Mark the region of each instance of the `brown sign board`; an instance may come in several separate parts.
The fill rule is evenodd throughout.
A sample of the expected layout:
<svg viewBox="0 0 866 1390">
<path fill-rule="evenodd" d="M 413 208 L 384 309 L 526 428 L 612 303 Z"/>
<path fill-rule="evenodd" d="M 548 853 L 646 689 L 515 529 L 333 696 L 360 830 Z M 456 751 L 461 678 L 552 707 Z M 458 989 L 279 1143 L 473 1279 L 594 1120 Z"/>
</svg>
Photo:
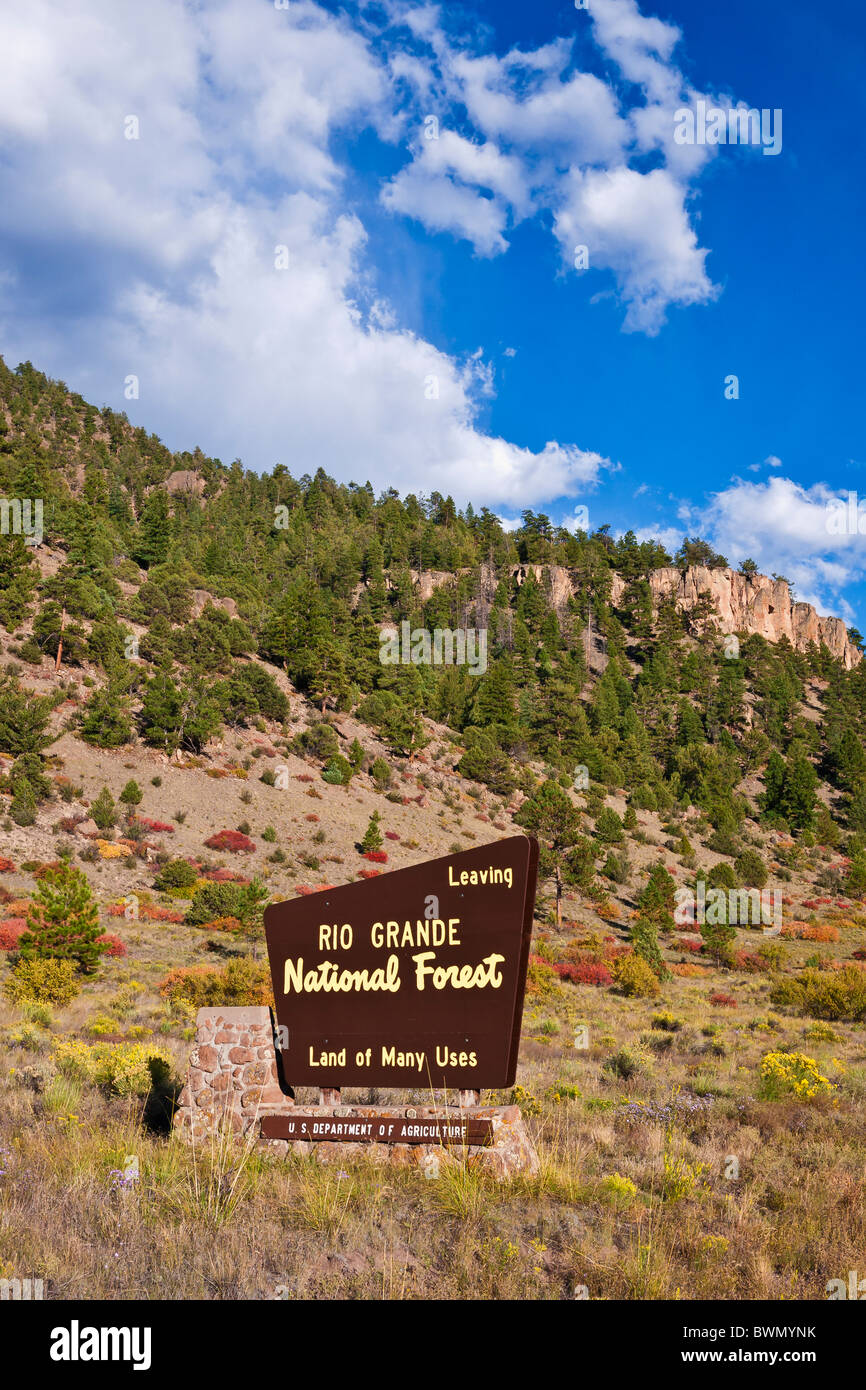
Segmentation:
<svg viewBox="0 0 866 1390">
<path fill-rule="evenodd" d="M 268 906 L 264 919 L 282 1053 L 282 1071 L 288 1085 L 481 1089 L 510 1087 L 515 1077 L 537 876 L 538 848 L 536 840 L 520 835 L 353 884 Z"/>
<path fill-rule="evenodd" d="M 412 1119 L 386 1114 L 350 1114 L 341 1117 L 300 1111 L 295 1115 L 263 1116 L 261 1123 L 262 1138 L 288 1141 L 411 1144 L 487 1146 L 492 1142 L 492 1119 L 458 1115 Z"/>
</svg>

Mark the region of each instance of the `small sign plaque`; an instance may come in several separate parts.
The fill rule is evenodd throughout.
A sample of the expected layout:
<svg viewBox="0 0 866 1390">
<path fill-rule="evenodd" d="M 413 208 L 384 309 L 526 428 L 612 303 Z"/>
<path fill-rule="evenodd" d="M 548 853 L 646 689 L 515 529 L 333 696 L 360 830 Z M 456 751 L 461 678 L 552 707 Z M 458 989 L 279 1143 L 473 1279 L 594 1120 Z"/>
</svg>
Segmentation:
<svg viewBox="0 0 866 1390">
<path fill-rule="evenodd" d="M 263 914 L 278 1022 L 282 1039 L 282 1069 L 287 1084 L 333 1088 L 353 1086 L 503 1088 L 514 1082 L 537 877 L 538 845 L 534 839 L 521 835 L 353 884 L 270 906 Z"/>
<path fill-rule="evenodd" d="M 295 1115 L 264 1116 L 261 1122 L 261 1135 L 267 1139 L 314 1142 L 336 1142 L 486 1146 L 492 1142 L 492 1119 L 456 1115 L 410 1119 L 387 1114 L 352 1114 L 345 1116 L 333 1116 L 299 1112 Z"/>
</svg>

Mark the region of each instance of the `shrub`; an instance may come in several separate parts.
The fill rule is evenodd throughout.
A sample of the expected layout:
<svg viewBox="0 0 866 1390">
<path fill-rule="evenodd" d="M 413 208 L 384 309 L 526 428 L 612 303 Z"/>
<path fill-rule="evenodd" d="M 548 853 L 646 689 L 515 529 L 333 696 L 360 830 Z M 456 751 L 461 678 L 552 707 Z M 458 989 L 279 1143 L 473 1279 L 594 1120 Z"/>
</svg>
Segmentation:
<svg viewBox="0 0 866 1390">
<path fill-rule="evenodd" d="M 196 1008 L 212 1006 L 273 1006 L 273 996 L 269 969 L 265 963 L 253 961 L 249 956 L 230 961 L 223 969 L 210 966 L 178 968 L 169 972 L 159 984 L 159 994 L 174 1001 L 180 1001 Z"/>
<path fill-rule="evenodd" d="M 341 754 L 337 754 L 331 758 L 321 773 L 323 780 L 333 785 L 348 785 L 352 778 L 354 770 L 350 761 Z"/>
<path fill-rule="evenodd" d="M 234 917 L 243 922 L 255 912 L 259 904 L 267 897 L 267 893 L 259 883 L 241 884 L 226 882 L 205 882 L 195 892 L 184 920 L 188 925 L 199 926 L 217 918 Z"/>
<path fill-rule="evenodd" d="M 732 996 L 720 991 L 712 993 L 709 997 L 710 1004 L 719 1007 L 723 1007 L 734 1008 L 738 1007 L 736 999 Z"/>
<path fill-rule="evenodd" d="M 153 1087 L 167 1080 L 171 1073 L 172 1061 L 170 1054 L 150 1043 L 100 1043 L 89 1045 L 76 1039 L 60 1038 L 55 1042 L 55 1056 L 59 1070 L 65 1074 L 85 1080 L 102 1087 L 113 1095 L 147 1095 Z"/>
<path fill-rule="evenodd" d="M 647 1058 L 640 1048 L 624 1046 L 605 1060 L 602 1069 L 623 1080 L 628 1080 L 647 1069 Z"/>
<path fill-rule="evenodd" d="M 383 758 L 377 755 L 372 764 L 370 770 L 370 774 L 376 786 L 382 789 L 386 787 L 390 784 L 392 777 L 392 773 L 389 763 Z"/>
<path fill-rule="evenodd" d="M 632 1180 L 616 1172 L 603 1178 L 600 1187 L 601 1191 L 607 1200 L 614 1206 L 629 1206 L 637 1195 L 637 1187 Z"/>
<path fill-rule="evenodd" d="M 734 968 L 751 974 L 767 972 L 771 968 L 768 960 L 761 953 L 742 950 L 734 953 L 733 960 Z"/>
<path fill-rule="evenodd" d="M 561 978 L 576 984 L 604 987 L 613 985 L 613 977 L 609 969 L 601 962 L 585 960 L 574 963 L 558 963 L 553 966 L 555 973 Z"/>
<path fill-rule="evenodd" d="M 826 1023 L 818 1021 L 810 1024 L 805 1030 L 804 1036 L 810 1041 L 831 1043 L 834 1044 L 842 1041 L 841 1035 Z"/>
<path fill-rule="evenodd" d="M 249 853 L 255 851 L 255 844 L 246 833 L 239 830 L 223 830 L 212 835 L 205 843 L 206 847 L 216 851 L 243 852 Z"/>
<path fill-rule="evenodd" d="M 734 868 L 740 881 L 745 887 L 761 889 L 766 885 L 768 875 L 766 867 L 759 853 L 753 849 L 746 849 L 735 859 Z"/>
<path fill-rule="evenodd" d="M 653 1014 L 651 1021 L 651 1029 L 672 1033 L 679 1031 L 682 1027 L 682 1021 L 668 1011 Z"/>
<path fill-rule="evenodd" d="M 105 949 L 105 955 L 114 958 L 121 958 L 127 955 L 127 948 L 124 942 L 115 934 L 102 934 L 98 939 L 99 943 L 104 945 Z"/>
<path fill-rule="evenodd" d="M 175 833 L 175 827 L 169 823 L 156 820 L 146 817 L 138 817 L 135 823 L 154 833 L 165 834 L 171 834 Z M 177 819 L 181 824 L 185 819 L 185 813 L 178 813 Z"/>
<path fill-rule="evenodd" d="M 616 844 L 621 842 L 623 838 L 623 825 L 619 816 L 612 808 L 604 807 L 600 812 L 596 821 L 595 832 L 596 839 L 605 844 Z"/>
<path fill-rule="evenodd" d="M 519 1106 L 524 1114 L 537 1115 L 541 1114 L 541 1105 L 535 1096 L 520 1084 L 512 1089 L 510 1100 L 511 1104 Z"/>
<path fill-rule="evenodd" d="M 866 976 L 856 965 L 847 965 L 836 971 L 804 970 L 798 977 L 780 980 L 773 987 L 770 997 L 773 1004 L 793 1006 L 800 1014 L 827 1020 L 844 1020 L 859 1021 L 866 1018 Z"/>
<path fill-rule="evenodd" d="M 71 959 L 42 958 L 20 959 L 4 986 L 4 990 L 12 1002 L 18 1004 L 28 1001 L 44 1004 L 53 1004 L 62 1008 L 69 1004 L 80 991 L 74 963 Z"/>
<path fill-rule="evenodd" d="M 526 988 L 528 993 L 535 995 L 549 993 L 556 988 L 557 976 L 551 965 L 536 955 L 531 955 L 529 959 Z"/>
<path fill-rule="evenodd" d="M 339 753 L 339 746 L 336 733 L 331 725 L 325 721 L 320 721 L 311 725 L 308 729 L 297 734 L 292 742 L 297 751 L 325 762 Z"/>
<path fill-rule="evenodd" d="M 831 943 L 838 942 L 840 938 L 840 931 L 830 923 L 822 923 L 812 924 L 796 922 L 784 924 L 781 935 L 789 939 L 793 938 L 823 943 Z"/>
<path fill-rule="evenodd" d="M 730 889 L 738 887 L 737 875 L 730 864 L 722 862 L 712 867 L 707 876 L 707 885 L 712 888 Z"/>
<path fill-rule="evenodd" d="M 214 931 L 237 932 L 242 930 L 243 925 L 238 918 L 230 916 L 221 916 L 205 922 L 194 924 L 199 928 L 208 931 Z"/>
<path fill-rule="evenodd" d="M 0 923 L 0 950 L 5 951 L 16 950 L 21 936 L 26 929 L 26 918 L 10 917 Z"/>
<path fill-rule="evenodd" d="M 817 1062 L 801 1053 L 787 1053 L 779 1051 L 766 1054 L 761 1063 L 760 1072 L 759 1095 L 765 1100 L 780 1100 L 792 1096 L 802 1100 L 811 1100 L 820 1095 L 832 1094 L 834 1088 L 832 1083 L 819 1072 Z"/>
<path fill-rule="evenodd" d="M 640 997 L 655 998 L 660 992 L 660 988 L 658 978 L 646 961 L 639 956 L 632 954 L 614 961 L 612 967 L 615 979 L 620 992 L 629 997 Z"/>
<path fill-rule="evenodd" d="M 159 891 L 164 891 L 192 889 L 197 882 L 198 876 L 196 868 L 185 859 L 173 859 L 163 865 L 153 886 Z"/>
</svg>

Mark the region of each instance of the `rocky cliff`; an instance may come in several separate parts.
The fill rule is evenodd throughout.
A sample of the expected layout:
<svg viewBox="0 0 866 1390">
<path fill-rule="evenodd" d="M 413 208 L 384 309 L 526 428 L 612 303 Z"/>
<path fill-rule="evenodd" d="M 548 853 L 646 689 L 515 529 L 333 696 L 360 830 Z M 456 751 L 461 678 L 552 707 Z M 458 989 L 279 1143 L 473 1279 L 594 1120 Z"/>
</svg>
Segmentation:
<svg viewBox="0 0 866 1390">
<path fill-rule="evenodd" d="M 845 621 L 836 617 L 822 617 L 807 603 L 793 602 L 788 583 L 761 575 L 746 576 L 728 569 L 709 569 L 702 567 L 691 567 L 684 571 L 671 567 L 651 572 L 650 583 L 654 606 L 664 597 L 671 596 L 679 609 L 687 610 L 694 606 L 703 592 L 709 593 L 718 614 L 718 626 L 723 633 L 757 633 L 772 643 L 787 638 L 795 649 L 805 650 L 810 643 L 822 644 L 850 670 L 862 660 L 860 650 L 849 641 Z"/>
<path fill-rule="evenodd" d="M 810 604 L 793 601 L 787 581 L 756 574 L 749 577 L 729 569 L 712 569 L 696 566 L 683 571 L 673 567 L 655 570 L 648 576 L 655 609 L 664 598 L 672 597 L 679 610 L 687 611 L 696 605 L 702 593 L 709 593 L 717 614 L 717 626 L 722 633 L 758 634 L 773 643 L 786 637 L 795 649 L 805 650 L 810 643 L 822 644 L 850 670 L 862 660 L 862 653 L 848 639 L 846 623 L 840 618 L 820 616 Z M 563 610 L 576 589 L 568 570 L 558 565 L 522 564 L 512 567 L 512 577 L 519 586 L 531 576 L 545 587 L 556 610 Z M 421 601 L 426 603 L 435 589 L 452 580 L 455 576 L 441 571 L 411 572 Z M 497 582 L 493 568 L 483 566 L 479 591 L 482 609 L 490 606 Z M 611 600 L 616 606 L 627 586 L 619 575 L 613 574 Z"/>
</svg>

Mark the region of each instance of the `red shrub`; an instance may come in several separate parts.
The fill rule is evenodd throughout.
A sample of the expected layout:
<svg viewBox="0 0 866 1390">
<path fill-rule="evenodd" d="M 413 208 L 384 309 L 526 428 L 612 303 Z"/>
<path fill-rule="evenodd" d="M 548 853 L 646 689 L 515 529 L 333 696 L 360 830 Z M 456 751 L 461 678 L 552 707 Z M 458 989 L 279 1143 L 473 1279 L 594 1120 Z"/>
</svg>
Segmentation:
<svg viewBox="0 0 866 1390">
<path fill-rule="evenodd" d="M 580 984 L 605 987 L 613 984 L 613 977 L 604 964 L 587 960 L 574 964 L 565 962 L 556 964 L 552 967 L 558 976 L 575 984 Z"/>
<path fill-rule="evenodd" d="M 243 852 L 254 852 L 255 844 L 248 836 L 237 830 L 223 830 L 212 835 L 205 843 L 206 847 L 218 851 Z"/>
<path fill-rule="evenodd" d="M 0 855 L 0 872 L 15 872 L 15 864 L 9 859 Z"/>
<path fill-rule="evenodd" d="M 149 921 L 178 923 L 183 921 L 183 914 L 169 909 L 146 903 L 139 906 L 139 917 Z"/>
<path fill-rule="evenodd" d="M 398 833 L 392 830 L 385 830 L 385 837 L 393 841 L 399 841 L 401 837 Z"/>
<path fill-rule="evenodd" d="M 734 963 L 736 968 L 751 973 L 763 973 L 770 969 L 769 962 L 759 954 L 744 950 L 735 953 Z"/>
<path fill-rule="evenodd" d="M 27 928 L 26 918 L 8 918 L 0 924 L 0 951 L 10 951 L 16 949 L 20 937 Z"/>
<path fill-rule="evenodd" d="M 137 817 L 138 823 L 151 831 L 155 833 L 175 833 L 175 827 L 171 824 L 152 819 L 145 817 Z"/>
<path fill-rule="evenodd" d="M 248 885 L 250 881 L 249 879 L 228 869 L 215 869 L 205 871 L 201 876 L 209 881 L 218 882 L 233 882 L 243 886 Z"/>
<path fill-rule="evenodd" d="M 309 783 L 314 780 L 312 776 L 308 774 L 304 773 L 302 774 L 296 774 L 295 779 L 301 782 L 305 783 Z"/>
<path fill-rule="evenodd" d="M 310 813 L 305 816 L 305 819 L 309 822 L 319 823 L 320 819 L 319 815 L 315 813 Z"/>
<path fill-rule="evenodd" d="M 42 879 L 50 872 L 55 871 L 63 866 L 63 861 L 57 860 L 53 861 L 39 863 L 32 871 L 33 876 L 37 881 Z"/>
<path fill-rule="evenodd" d="M 127 948 L 123 941 L 115 934 L 103 934 L 97 939 L 99 943 L 107 944 L 108 948 L 104 954 L 110 957 L 124 957 L 127 953 Z"/>
<path fill-rule="evenodd" d="M 685 937 L 681 937 L 676 939 L 675 946 L 679 949 L 691 952 L 700 952 L 703 947 L 703 941 L 700 939 Z"/>
<path fill-rule="evenodd" d="M 384 851 L 379 850 L 377 851 L 367 851 L 363 856 L 368 860 L 375 863 L 388 863 L 388 854 Z"/>
<path fill-rule="evenodd" d="M 722 992 L 715 992 L 709 996 L 709 1002 L 714 1005 L 719 1007 L 738 1008 L 737 1002 L 734 997 Z"/>
</svg>

